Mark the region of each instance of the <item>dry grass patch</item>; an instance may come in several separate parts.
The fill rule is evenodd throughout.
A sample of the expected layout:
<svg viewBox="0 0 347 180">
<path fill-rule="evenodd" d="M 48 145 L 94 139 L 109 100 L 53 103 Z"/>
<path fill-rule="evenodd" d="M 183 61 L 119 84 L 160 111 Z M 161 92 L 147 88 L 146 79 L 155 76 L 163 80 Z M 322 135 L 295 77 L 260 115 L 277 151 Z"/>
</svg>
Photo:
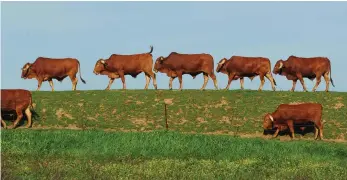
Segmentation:
<svg viewBox="0 0 347 180">
<path fill-rule="evenodd" d="M 56 116 L 57 116 L 59 120 L 63 117 L 65 117 L 71 120 L 72 119 L 74 119 L 71 114 L 69 114 L 66 112 L 61 108 L 59 108 L 56 112 Z"/>
<path fill-rule="evenodd" d="M 345 106 L 344 105 L 344 104 L 340 102 L 339 102 L 335 104 L 334 109 L 339 109 Z"/>
<path fill-rule="evenodd" d="M 207 123 L 207 121 L 203 120 L 205 119 L 201 117 L 197 117 L 196 120 L 200 123 L 198 124 Z"/>
<path fill-rule="evenodd" d="M 231 123 L 230 118 L 226 116 L 223 116 L 221 121 L 220 119 L 221 124 L 222 123 L 232 124 Z"/>
</svg>

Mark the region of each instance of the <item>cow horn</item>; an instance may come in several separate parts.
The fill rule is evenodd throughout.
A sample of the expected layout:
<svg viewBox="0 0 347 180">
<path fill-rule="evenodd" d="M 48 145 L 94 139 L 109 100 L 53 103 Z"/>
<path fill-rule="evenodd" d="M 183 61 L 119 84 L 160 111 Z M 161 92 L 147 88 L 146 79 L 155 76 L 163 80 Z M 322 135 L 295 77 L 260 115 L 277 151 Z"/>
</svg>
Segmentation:
<svg viewBox="0 0 347 180">
<path fill-rule="evenodd" d="M 160 59 L 162 61 L 165 59 L 161 56 Z"/>
<path fill-rule="evenodd" d="M 274 121 L 273 117 L 269 114 L 269 116 L 272 122 L 273 121 Z"/>
<path fill-rule="evenodd" d="M 99 61 L 103 64 L 105 64 L 105 60 L 103 60 Z"/>
<path fill-rule="evenodd" d="M 280 64 L 279 68 L 280 70 L 283 66 L 283 63 L 281 61 Z"/>
<path fill-rule="evenodd" d="M 26 70 L 31 66 L 28 64 L 27 63 L 23 69 L 22 67 L 22 70 Z"/>
</svg>

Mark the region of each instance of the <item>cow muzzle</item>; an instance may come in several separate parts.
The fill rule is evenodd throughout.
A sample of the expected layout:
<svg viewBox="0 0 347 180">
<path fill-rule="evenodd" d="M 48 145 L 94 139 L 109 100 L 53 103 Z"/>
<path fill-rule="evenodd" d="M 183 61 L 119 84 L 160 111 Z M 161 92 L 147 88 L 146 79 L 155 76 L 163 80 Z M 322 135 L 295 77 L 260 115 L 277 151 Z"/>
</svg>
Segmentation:
<svg viewBox="0 0 347 180">
<path fill-rule="evenodd" d="M 96 75 L 100 74 L 98 72 L 94 71 L 92 72 Z"/>
<path fill-rule="evenodd" d="M 152 70 L 156 73 L 158 73 L 158 70 L 156 69 Z"/>
</svg>

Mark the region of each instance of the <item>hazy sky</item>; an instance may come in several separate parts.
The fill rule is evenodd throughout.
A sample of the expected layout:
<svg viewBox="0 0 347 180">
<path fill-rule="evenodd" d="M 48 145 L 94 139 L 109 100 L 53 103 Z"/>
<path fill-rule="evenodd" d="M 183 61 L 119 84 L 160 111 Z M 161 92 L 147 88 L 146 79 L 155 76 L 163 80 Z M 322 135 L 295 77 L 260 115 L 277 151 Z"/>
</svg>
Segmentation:
<svg viewBox="0 0 347 180">
<path fill-rule="evenodd" d="M 77 89 L 81 90 L 92 89 L 105 89 L 108 83 L 108 77 L 93 75 L 93 69 L 96 61 L 100 58 L 108 58 L 112 53 L 125 54 L 143 53 L 149 51 L 149 46 L 154 45 L 153 55 L 155 60 L 158 56 L 168 56 L 170 52 L 189 53 L 210 53 L 214 58 L 215 65 L 223 56 L 228 58 L 233 55 L 250 56 L 261 56 L 270 58 L 272 67 L 278 59 L 285 59 L 291 55 L 308 57 L 313 56 L 324 56 L 329 57 L 332 63 L 332 77 L 336 86 L 332 91 L 347 91 L 347 83 L 343 76 L 346 72 L 347 66 L 347 2 L 1 2 L 1 88 L 22 88 L 32 90 L 37 89 L 37 80 L 21 80 L 21 68 L 27 62 L 33 62 L 37 57 L 42 56 L 55 58 L 64 57 L 75 57 L 81 62 L 82 77 L 88 82 L 84 85 L 79 78 Z M 203 83 L 203 78 L 201 74 L 193 80 L 191 76 L 183 75 L 184 89 L 199 89 Z M 126 76 L 127 89 L 143 89 L 145 84 L 145 78 L 142 73 L 135 79 L 130 76 Z M 293 82 L 286 80 L 283 76 L 275 75 L 278 90 L 289 90 Z M 71 80 L 67 78 L 61 83 L 54 80 L 56 90 L 72 90 Z M 164 74 L 159 73 L 157 77 L 158 87 L 162 89 L 168 88 L 169 78 Z M 260 82 L 258 77 L 252 81 L 245 79 L 245 89 L 258 89 Z M 225 87 L 227 83 L 227 76 L 217 73 L 219 87 Z M 122 87 L 121 80 L 116 80 L 111 89 L 118 89 Z M 239 80 L 232 82 L 231 89 L 240 89 Z M 311 90 L 315 82 L 305 79 L 307 87 Z M 50 90 L 49 83 L 45 82 L 40 90 Z M 318 90 L 324 90 L 326 81 L 322 80 Z M 270 82 L 266 80 L 264 89 L 271 90 Z M 210 79 L 206 88 L 213 89 L 213 83 Z M 178 88 L 178 78 L 174 82 L 174 89 Z M 301 85 L 298 81 L 297 90 L 303 90 Z M 151 81 L 150 89 L 154 89 Z"/>
</svg>

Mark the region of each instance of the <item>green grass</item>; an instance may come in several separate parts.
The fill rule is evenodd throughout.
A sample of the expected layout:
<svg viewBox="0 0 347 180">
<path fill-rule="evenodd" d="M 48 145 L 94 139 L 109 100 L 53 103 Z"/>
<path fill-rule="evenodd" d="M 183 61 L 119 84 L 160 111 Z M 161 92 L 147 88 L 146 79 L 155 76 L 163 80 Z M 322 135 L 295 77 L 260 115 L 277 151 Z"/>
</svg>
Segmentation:
<svg viewBox="0 0 347 180">
<path fill-rule="evenodd" d="M 282 103 L 299 102 L 319 102 L 324 106 L 323 118 L 326 122 L 324 128 L 324 137 L 330 139 L 343 139 L 347 138 L 347 93 L 341 92 L 332 92 L 328 93 L 324 92 L 294 92 L 266 91 L 260 92 L 247 90 L 243 91 L 239 90 L 232 91 L 210 90 L 203 91 L 195 90 L 172 91 L 166 90 L 125 90 L 101 91 L 79 91 L 33 92 L 33 100 L 36 105 L 35 109 L 40 116 L 39 120 L 34 120 L 33 128 L 74 128 L 97 129 L 112 129 L 116 131 L 146 131 L 161 130 L 165 128 L 163 99 L 168 98 L 173 98 L 173 104 L 168 107 L 168 115 L 169 129 L 174 131 L 194 133 L 236 134 L 259 134 L 263 132 L 262 125 L 262 120 L 265 113 L 275 111 L 276 107 Z M 308 133 L 303 137 L 313 139 L 313 133 Z"/>
<path fill-rule="evenodd" d="M 175 132 L 156 131 L 152 132 L 106 132 L 94 130 L 79 131 L 67 130 L 29 130 L 20 129 L 2 131 L 1 139 L 2 157 L 1 161 L 2 179 L 337 179 L 345 179 L 347 175 L 347 144 L 330 142 L 301 140 L 296 141 L 282 142 L 278 140 L 267 140 L 259 138 L 252 138 L 248 139 L 222 135 L 183 134 Z"/>
</svg>

